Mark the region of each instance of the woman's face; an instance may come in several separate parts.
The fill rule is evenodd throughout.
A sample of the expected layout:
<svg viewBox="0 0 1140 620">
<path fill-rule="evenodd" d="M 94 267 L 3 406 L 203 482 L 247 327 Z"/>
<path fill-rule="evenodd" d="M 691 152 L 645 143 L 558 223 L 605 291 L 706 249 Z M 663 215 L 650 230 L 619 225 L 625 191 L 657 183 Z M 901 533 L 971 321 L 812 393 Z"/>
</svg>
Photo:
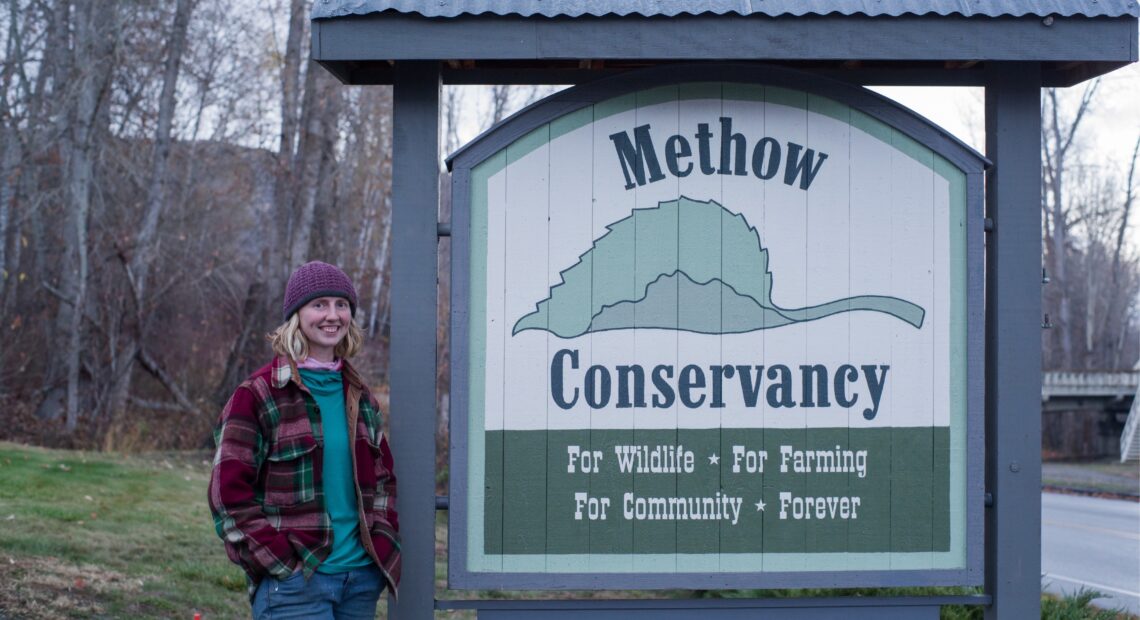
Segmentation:
<svg viewBox="0 0 1140 620">
<path fill-rule="evenodd" d="M 349 324 L 352 320 L 350 303 L 342 297 L 321 297 L 309 301 L 298 311 L 301 330 L 308 342 L 309 356 L 321 361 L 330 362 L 334 359 L 334 348 L 347 335 Z"/>
</svg>

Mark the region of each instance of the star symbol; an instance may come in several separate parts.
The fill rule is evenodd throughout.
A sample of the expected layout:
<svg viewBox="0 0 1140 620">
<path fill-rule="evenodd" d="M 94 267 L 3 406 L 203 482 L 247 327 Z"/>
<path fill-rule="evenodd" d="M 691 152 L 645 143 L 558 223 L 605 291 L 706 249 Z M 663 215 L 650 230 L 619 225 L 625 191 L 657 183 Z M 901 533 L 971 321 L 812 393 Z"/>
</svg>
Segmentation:
<svg viewBox="0 0 1140 620">
<path fill-rule="evenodd" d="M 756 506 L 758 511 L 764 511 L 766 504 L 761 500 L 755 503 L 755 507 Z"/>
<path fill-rule="evenodd" d="M 718 465 L 719 463 L 719 455 L 718 455 L 714 453 L 714 454 L 708 457 L 710 465 Z"/>
</svg>

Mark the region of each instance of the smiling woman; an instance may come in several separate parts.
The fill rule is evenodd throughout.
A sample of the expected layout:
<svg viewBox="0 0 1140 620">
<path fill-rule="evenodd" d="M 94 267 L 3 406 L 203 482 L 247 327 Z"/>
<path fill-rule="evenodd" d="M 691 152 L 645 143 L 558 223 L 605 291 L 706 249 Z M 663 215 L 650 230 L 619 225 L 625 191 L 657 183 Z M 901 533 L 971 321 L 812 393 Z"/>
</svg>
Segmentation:
<svg viewBox="0 0 1140 620">
<path fill-rule="evenodd" d="M 225 540 L 228 557 L 246 571 L 254 618 L 303 617 L 372 617 L 384 586 L 396 593 L 401 567 L 392 457 L 381 429 L 380 407 L 348 360 L 359 352 L 364 337 L 353 321 L 357 304 L 356 290 L 343 270 L 316 260 L 299 267 L 289 279 L 282 308 L 285 321 L 269 338 L 277 357 L 239 386 L 221 414 L 215 433 L 217 448 L 208 496 L 218 535 Z"/>
<path fill-rule="evenodd" d="M 332 363 L 335 358 L 334 349 L 345 337 L 350 325 L 352 325 L 352 316 L 349 303 L 346 299 L 337 297 L 319 297 L 303 305 L 297 313 L 301 329 L 309 344 L 309 356 L 321 362 Z"/>
</svg>

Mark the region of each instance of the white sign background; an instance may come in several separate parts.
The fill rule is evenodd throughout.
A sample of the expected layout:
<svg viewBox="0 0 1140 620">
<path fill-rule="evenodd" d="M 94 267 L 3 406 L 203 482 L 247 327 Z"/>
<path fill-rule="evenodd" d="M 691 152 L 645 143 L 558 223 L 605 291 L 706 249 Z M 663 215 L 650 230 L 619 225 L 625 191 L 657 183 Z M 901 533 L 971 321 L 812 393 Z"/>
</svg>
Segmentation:
<svg viewBox="0 0 1140 620">
<path fill-rule="evenodd" d="M 915 144 L 905 145 L 922 151 L 923 162 L 873 135 L 818 111 L 765 102 L 698 98 L 662 102 L 610 115 L 556 137 L 515 160 L 487 179 L 486 350 L 481 363 L 486 369 L 485 429 L 656 428 L 767 428 L 945 426 L 950 422 L 950 183 L 933 168 L 933 153 Z M 681 196 L 701 201 L 713 200 L 756 226 L 773 274 L 772 299 L 779 307 L 799 308 L 857 295 L 884 295 L 909 300 L 927 310 L 923 326 L 919 331 L 888 314 L 858 311 L 746 334 L 713 335 L 659 330 L 620 330 L 587 334 L 569 341 L 537 329 L 511 334 L 513 326 L 561 281 L 560 272 L 572 266 L 615 221 Z M 592 363 L 612 367 L 636 359 L 646 366 L 657 364 L 782 363 L 795 370 L 801 364 L 883 363 L 891 366 L 881 407 L 873 420 L 864 419 L 859 408 L 744 409 L 738 390 L 726 390 L 728 408 L 674 411 L 617 408 L 562 410 L 551 401 L 549 379 L 551 355 L 569 346 L 581 354 L 580 376 Z M 794 142 L 828 154 L 808 192 L 781 182 L 782 174 L 765 182 L 752 175 L 701 175 L 699 170 L 628 190 L 610 134 L 649 123 L 658 146 L 672 134 L 692 136 L 701 122 L 716 130 L 721 116 L 733 118 L 732 131 L 756 140 L 767 135 L 783 144 Z M 719 136 L 714 136 L 713 162 L 719 162 Z M 894 142 L 909 140 L 892 131 Z"/>
<path fill-rule="evenodd" d="M 772 87 L 724 84 L 683 84 L 627 95 L 587 107 L 541 126 L 473 168 L 469 372 L 468 569 L 475 571 L 598 572 L 699 570 L 758 571 L 963 568 L 965 564 L 965 174 L 928 148 L 867 115 L 823 97 Z M 485 432 L 575 429 L 680 429 L 734 429 L 915 428 L 949 427 L 950 516 L 950 552 L 811 554 L 717 554 L 698 556 L 514 556 L 483 553 Z M 620 329 L 564 338 L 536 328 L 511 334 L 518 320 L 533 311 L 610 226 L 635 212 L 681 198 L 716 202 L 754 226 L 768 255 L 772 302 L 781 308 L 801 308 L 859 295 L 893 296 L 921 306 L 926 313 L 920 330 L 887 313 L 858 311 L 743 334 L 708 334 L 659 329 Z M 579 367 L 566 369 L 566 390 L 581 389 L 587 367 L 638 363 L 648 370 L 657 364 L 711 366 L 720 364 L 787 365 L 799 390 L 799 365 L 889 365 L 890 369 L 875 417 L 861 415 L 871 396 L 863 391 L 856 407 L 771 408 L 762 396 L 753 408 L 744 406 L 738 382 L 725 379 L 724 408 L 671 406 L 619 408 L 614 397 L 606 407 L 561 409 L 551 398 L 551 357 L 563 348 L 578 351 Z M 718 167 L 721 117 L 732 118 L 732 132 L 746 136 L 749 153 L 758 140 L 768 137 L 828 154 L 808 190 L 783 183 L 783 168 L 774 178 L 700 173 L 695 136 L 699 123 L 709 124 L 713 165 Z M 693 147 L 693 173 L 629 188 L 611 135 L 649 124 L 663 169 L 662 146 L 670 135 L 685 135 Z"/>
</svg>

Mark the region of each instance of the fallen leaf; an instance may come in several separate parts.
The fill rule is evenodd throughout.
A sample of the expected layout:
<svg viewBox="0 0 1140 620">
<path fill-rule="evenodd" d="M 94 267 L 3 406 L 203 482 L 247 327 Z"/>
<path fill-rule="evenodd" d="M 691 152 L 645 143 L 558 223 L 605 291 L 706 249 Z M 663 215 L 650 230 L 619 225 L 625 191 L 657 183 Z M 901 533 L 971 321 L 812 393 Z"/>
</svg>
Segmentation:
<svg viewBox="0 0 1140 620">
<path fill-rule="evenodd" d="M 84 579 L 80 578 L 76 578 L 74 582 L 75 583 L 75 587 L 79 589 L 83 589 L 86 585 Z"/>
<path fill-rule="evenodd" d="M 93 512 L 89 515 L 92 520 L 96 520 L 97 518 L 97 513 Z"/>
</svg>

